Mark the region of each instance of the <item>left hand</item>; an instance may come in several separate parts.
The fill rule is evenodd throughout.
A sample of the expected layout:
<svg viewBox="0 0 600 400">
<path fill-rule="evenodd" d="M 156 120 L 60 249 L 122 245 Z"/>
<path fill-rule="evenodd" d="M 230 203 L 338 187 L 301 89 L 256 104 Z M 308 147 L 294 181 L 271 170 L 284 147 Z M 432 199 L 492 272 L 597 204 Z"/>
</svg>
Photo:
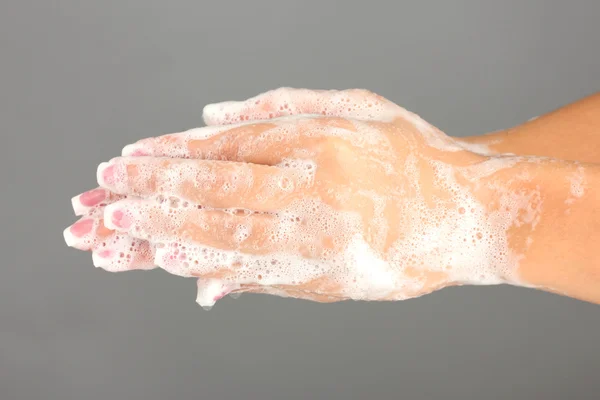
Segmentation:
<svg viewBox="0 0 600 400">
<path fill-rule="evenodd" d="M 117 259 L 129 261 L 129 265 L 151 265 L 153 259 L 163 268 L 182 276 L 201 276 L 200 289 L 215 294 L 214 299 L 228 292 L 243 291 L 264 292 L 323 301 L 333 301 L 351 298 L 376 300 L 414 297 L 453 283 L 437 265 L 422 265 L 425 258 L 412 260 L 423 267 L 392 265 L 389 245 L 410 233 L 412 217 L 417 210 L 405 209 L 416 198 L 399 194 L 408 188 L 434 195 L 433 170 L 420 164 L 433 160 L 464 166 L 482 160 L 479 156 L 462 150 L 448 137 L 416 116 L 378 96 L 366 98 L 360 90 L 361 101 L 333 91 L 343 109 L 356 114 L 366 120 L 335 118 L 283 118 L 261 123 L 204 128 L 142 141 L 124 149 L 124 156 L 99 169 L 99 181 L 105 189 L 97 191 L 101 206 L 92 206 L 96 213 L 87 249 L 93 249 L 96 263 L 107 265 Z M 102 251 L 93 238 L 107 226 L 116 230 L 115 237 L 138 244 L 139 251 Z M 420 180 L 411 180 L 403 171 L 410 159 L 416 159 Z M 360 261 L 350 243 L 357 238 L 367 239 Z M 386 281 L 373 282 L 373 268 L 380 268 Z M 248 209 L 253 213 L 240 216 L 222 209 Z M 119 201 L 105 209 L 106 225 L 101 219 L 102 204 Z M 359 272 L 362 263 L 372 269 Z M 83 249 L 85 241 L 78 240 L 76 246 Z M 282 111 L 300 108 L 279 106 Z M 154 254 L 155 247 L 147 242 L 161 245 Z M 153 157 L 179 157 L 172 160 Z M 237 106 L 246 115 L 248 109 Z M 451 201 L 446 207 L 458 207 Z M 321 100 L 324 92 L 316 92 Z"/>
</svg>

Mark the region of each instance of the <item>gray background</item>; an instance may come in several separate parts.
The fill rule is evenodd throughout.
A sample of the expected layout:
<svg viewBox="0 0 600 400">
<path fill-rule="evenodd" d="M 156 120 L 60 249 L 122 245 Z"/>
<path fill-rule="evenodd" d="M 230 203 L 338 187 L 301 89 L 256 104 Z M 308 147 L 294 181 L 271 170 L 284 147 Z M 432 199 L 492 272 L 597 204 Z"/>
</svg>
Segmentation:
<svg viewBox="0 0 600 400">
<path fill-rule="evenodd" d="M 450 134 L 464 136 L 509 127 L 600 89 L 599 1 L 288 1 L 184 1 L 134 0 L 10 1 L 0 1 L 0 173 L 2 184 L 0 298 L 0 399 L 145 399 L 540 399 L 597 398 L 600 387 L 600 307 L 532 290 L 507 287 L 451 288 L 419 299 L 395 303 L 346 303 L 326 305 L 254 295 L 223 299 L 210 313 L 195 305 L 195 283 L 159 271 L 112 274 L 93 268 L 90 255 L 65 247 L 61 230 L 75 220 L 70 209 L 70 197 L 95 185 L 96 164 L 117 155 L 123 145 L 145 137 L 201 126 L 201 108 L 208 102 L 248 97 L 282 85 L 315 88 L 369 88 L 416 112 Z"/>
</svg>

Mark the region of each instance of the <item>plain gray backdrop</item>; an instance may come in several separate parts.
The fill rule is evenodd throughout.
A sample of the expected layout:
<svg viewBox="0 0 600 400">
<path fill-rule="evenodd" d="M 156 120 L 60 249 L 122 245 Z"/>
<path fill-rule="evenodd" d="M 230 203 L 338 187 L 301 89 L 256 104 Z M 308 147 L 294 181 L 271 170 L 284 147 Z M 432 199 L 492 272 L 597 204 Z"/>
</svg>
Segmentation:
<svg viewBox="0 0 600 400">
<path fill-rule="evenodd" d="M 281 86 L 335 89 L 368 88 L 417 113 L 451 135 L 466 136 L 509 127 L 597 91 L 600 83 L 600 1 L 585 1 L 331 1 L 71 0 L 4 0 L 0 2 L 1 265 L 0 274 L 0 399 L 5 400 L 319 399 L 597 399 L 600 392 L 600 307 L 555 295 L 507 286 L 452 288 L 414 300 L 392 303 L 351 302 L 327 305 L 256 295 L 222 299 L 210 313 L 195 305 L 195 283 L 160 271 L 113 274 L 93 268 L 90 255 L 65 247 L 61 231 L 74 221 L 69 198 L 95 186 L 96 165 L 118 155 L 123 146 L 141 138 L 202 126 L 201 108 L 209 102 L 242 99 Z"/>
</svg>

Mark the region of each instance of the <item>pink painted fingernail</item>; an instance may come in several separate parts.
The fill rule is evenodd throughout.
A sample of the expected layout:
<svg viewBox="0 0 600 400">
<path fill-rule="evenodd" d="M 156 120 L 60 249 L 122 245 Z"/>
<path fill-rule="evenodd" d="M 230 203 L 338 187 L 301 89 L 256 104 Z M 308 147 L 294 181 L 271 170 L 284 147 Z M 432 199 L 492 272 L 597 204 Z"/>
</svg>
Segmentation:
<svg viewBox="0 0 600 400">
<path fill-rule="evenodd" d="M 91 232 L 94 222 L 92 219 L 84 219 L 77 222 L 70 227 L 70 232 L 76 237 L 80 238 Z"/>
<path fill-rule="evenodd" d="M 99 188 L 84 193 L 79 196 L 79 200 L 81 204 L 88 207 L 92 207 L 96 205 L 106 199 L 107 193 L 105 189 Z"/>
<path fill-rule="evenodd" d="M 102 176 L 105 183 L 109 185 L 114 185 L 115 180 L 114 171 L 115 168 L 114 165 L 111 165 L 104 169 Z"/>
<path fill-rule="evenodd" d="M 127 229 L 131 226 L 133 222 L 131 218 L 120 210 L 116 210 L 112 213 L 111 220 L 112 224 L 118 228 Z"/>
</svg>

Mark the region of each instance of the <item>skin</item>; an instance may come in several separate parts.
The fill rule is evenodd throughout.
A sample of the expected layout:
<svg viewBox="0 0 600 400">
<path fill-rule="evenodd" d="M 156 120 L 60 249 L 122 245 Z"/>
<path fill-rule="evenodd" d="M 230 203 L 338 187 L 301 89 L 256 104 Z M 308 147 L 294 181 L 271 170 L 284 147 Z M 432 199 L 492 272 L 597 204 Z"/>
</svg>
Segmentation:
<svg viewBox="0 0 600 400">
<path fill-rule="evenodd" d="M 600 93 L 596 93 L 531 120 L 515 127 L 487 134 L 460 139 L 463 142 L 471 144 L 484 144 L 488 146 L 490 151 L 495 154 L 508 153 L 549 157 L 566 160 L 572 160 L 595 164 L 600 163 L 600 136 L 599 132 L 600 122 Z"/>
<path fill-rule="evenodd" d="M 567 190 L 564 184 L 565 166 L 548 167 L 539 171 L 539 182 L 548 196 L 547 215 L 537 234 L 540 238 L 531 248 L 527 257 L 521 264 L 519 272 L 523 280 L 529 284 L 557 293 L 600 304 L 600 259 L 594 247 L 600 238 L 600 215 L 598 207 L 600 182 L 600 134 L 600 92 L 584 98 L 515 127 L 485 135 L 464 138 L 464 142 L 471 144 L 489 144 L 489 149 L 495 154 L 506 153 L 551 157 L 564 160 L 572 160 L 586 163 L 586 194 L 572 206 L 565 204 L 564 200 Z"/>
<path fill-rule="evenodd" d="M 186 142 L 183 155 L 174 135 L 147 139 L 124 149 L 124 157 L 111 161 L 123 171 L 122 182 L 100 179 L 103 188 L 84 205 L 84 196 L 76 197 L 78 214 L 85 215 L 78 228 L 88 229 L 87 240 L 71 243 L 74 247 L 95 252 L 95 258 L 116 240 L 135 242 L 142 250 L 132 259 L 121 262 L 119 268 L 106 264 L 108 270 L 148 269 L 154 266 L 154 254 L 144 235 L 132 233 L 132 229 L 165 232 L 173 242 L 183 236 L 201 245 L 252 253 L 267 253 L 275 251 L 260 234 L 277 226 L 277 220 L 254 215 L 255 235 L 241 244 L 233 240 L 229 221 L 234 217 L 213 212 L 210 229 L 204 232 L 194 228 L 194 221 L 206 219 L 207 210 L 194 209 L 184 216 L 188 224 L 173 226 L 172 220 L 147 202 L 139 206 L 140 198 L 148 198 L 158 194 L 173 194 L 195 203 L 218 208 L 241 207 L 264 213 L 285 209 L 295 198 L 314 197 L 338 211 L 351 211 L 360 215 L 363 222 L 373 220 L 373 211 L 357 193 L 367 187 L 386 198 L 385 218 L 393 228 L 383 240 L 371 238 L 368 244 L 384 258 L 394 242 L 407 233 L 402 230 L 407 217 L 400 205 L 409 200 L 405 194 L 394 193 L 390 188 L 416 183 L 427 199 L 449 195 L 435 185 L 431 168 L 420 165 L 418 181 L 400 172 L 390 176 L 373 161 L 387 158 L 394 171 L 402 171 L 408 157 L 440 161 L 457 169 L 479 165 L 499 154 L 524 155 L 511 165 L 483 178 L 462 181 L 463 188 L 492 212 L 500 207 L 495 201 L 503 193 L 536 193 L 536 225 L 530 222 L 511 227 L 507 233 L 509 245 L 521 258 L 515 270 L 497 277 L 504 282 L 533 287 L 593 302 L 600 302 L 598 258 L 592 249 L 598 238 L 599 214 L 596 210 L 600 152 L 594 129 L 600 125 L 600 95 L 592 96 L 514 128 L 490 134 L 452 141 L 466 146 L 465 150 L 449 151 L 433 146 L 410 115 L 395 109 L 391 102 L 367 91 L 353 90 L 344 92 L 352 104 L 375 105 L 361 108 L 333 107 L 325 99 L 334 92 L 297 90 L 284 88 L 238 103 L 223 103 L 205 107 L 204 118 L 208 126 L 218 126 L 221 132 L 207 139 Z M 299 149 L 310 149 L 317 164 L 316 185 L 304 187 L 295 184 L 292 193 L 262 196 L 252 187 L 229 196 L 219 192 L 219 185 L 234 174 L 226 168 L 251 169 L 254 176 L 268 178 L 286 171 L 273 170 L 284 155 Z M 300 284 L 264 286 L 257 282 L 246 282 L 234 290 L 278 294 L 324 302 L 356 298 L 332 276 L 324 275 Z M 392 300 L 419 296 L 447 286 L 462 284 L 434 265 L 421 265 L 416 261 L 413 265 L 394 266 L 406 280 L 418 279 L 420 286 L 407 288 L 398 283 L 396 289 L 382 298 L 362 298 L 369 300 Z M 376 130 L 381 142 L 392 143 L 387 155 L 377 143 L 367 152 L 339 138 L 308 136 L 315 129 L 353 129 L 358 121 Z M 200 190 L 182 182 L 174 188 L 160 181 L 176 163 L 211 169 L 221 178 L 218 185 Z M 256 138 L 274 126 L 270 121 L 260 122 L 249 127 L 227 126 L 242 121 L 274 120 L 284 115 L 322 114 L 331 118 L 305 118 L 289 122 L 301 132 L 292 139 L 269 146 Z M 291 241 L 282 246 L 287 250 L 309 258 L 328 248 L 341 253 L 345 248 L 323 241 L 307 254 L 305 243 Z M 221 266 L 212 271 L 187 271 L 187 275 L 210 279 L 236 278 L 236 267 Z M 145 210 L 119 226 L 114 216 L 129 207 Z M 579 197 L 572 195 L 570 182 L 584 170 L 580 184 L 584 194 Z M 157 168 L 150 177 L 140 178 L 139 169 L 149 163 Z M 359 233 L 367 238 L 378 227 L 367 222 Z M 486 145 L 486 154 L 470 151 L 469 145 Z M 436 138 L 447 139 L 441 131 L 429 126 Z M 345 193 L 344 202 L 329 193 Z M 175 155 L 189 160 L 156 158 Z M 530 156 L 553 157 L 549 161 Z M 450 202 L 448 209 L 459 206 Z M 528 177 L 514 180 L 515 175 Z"/>
</svg>

